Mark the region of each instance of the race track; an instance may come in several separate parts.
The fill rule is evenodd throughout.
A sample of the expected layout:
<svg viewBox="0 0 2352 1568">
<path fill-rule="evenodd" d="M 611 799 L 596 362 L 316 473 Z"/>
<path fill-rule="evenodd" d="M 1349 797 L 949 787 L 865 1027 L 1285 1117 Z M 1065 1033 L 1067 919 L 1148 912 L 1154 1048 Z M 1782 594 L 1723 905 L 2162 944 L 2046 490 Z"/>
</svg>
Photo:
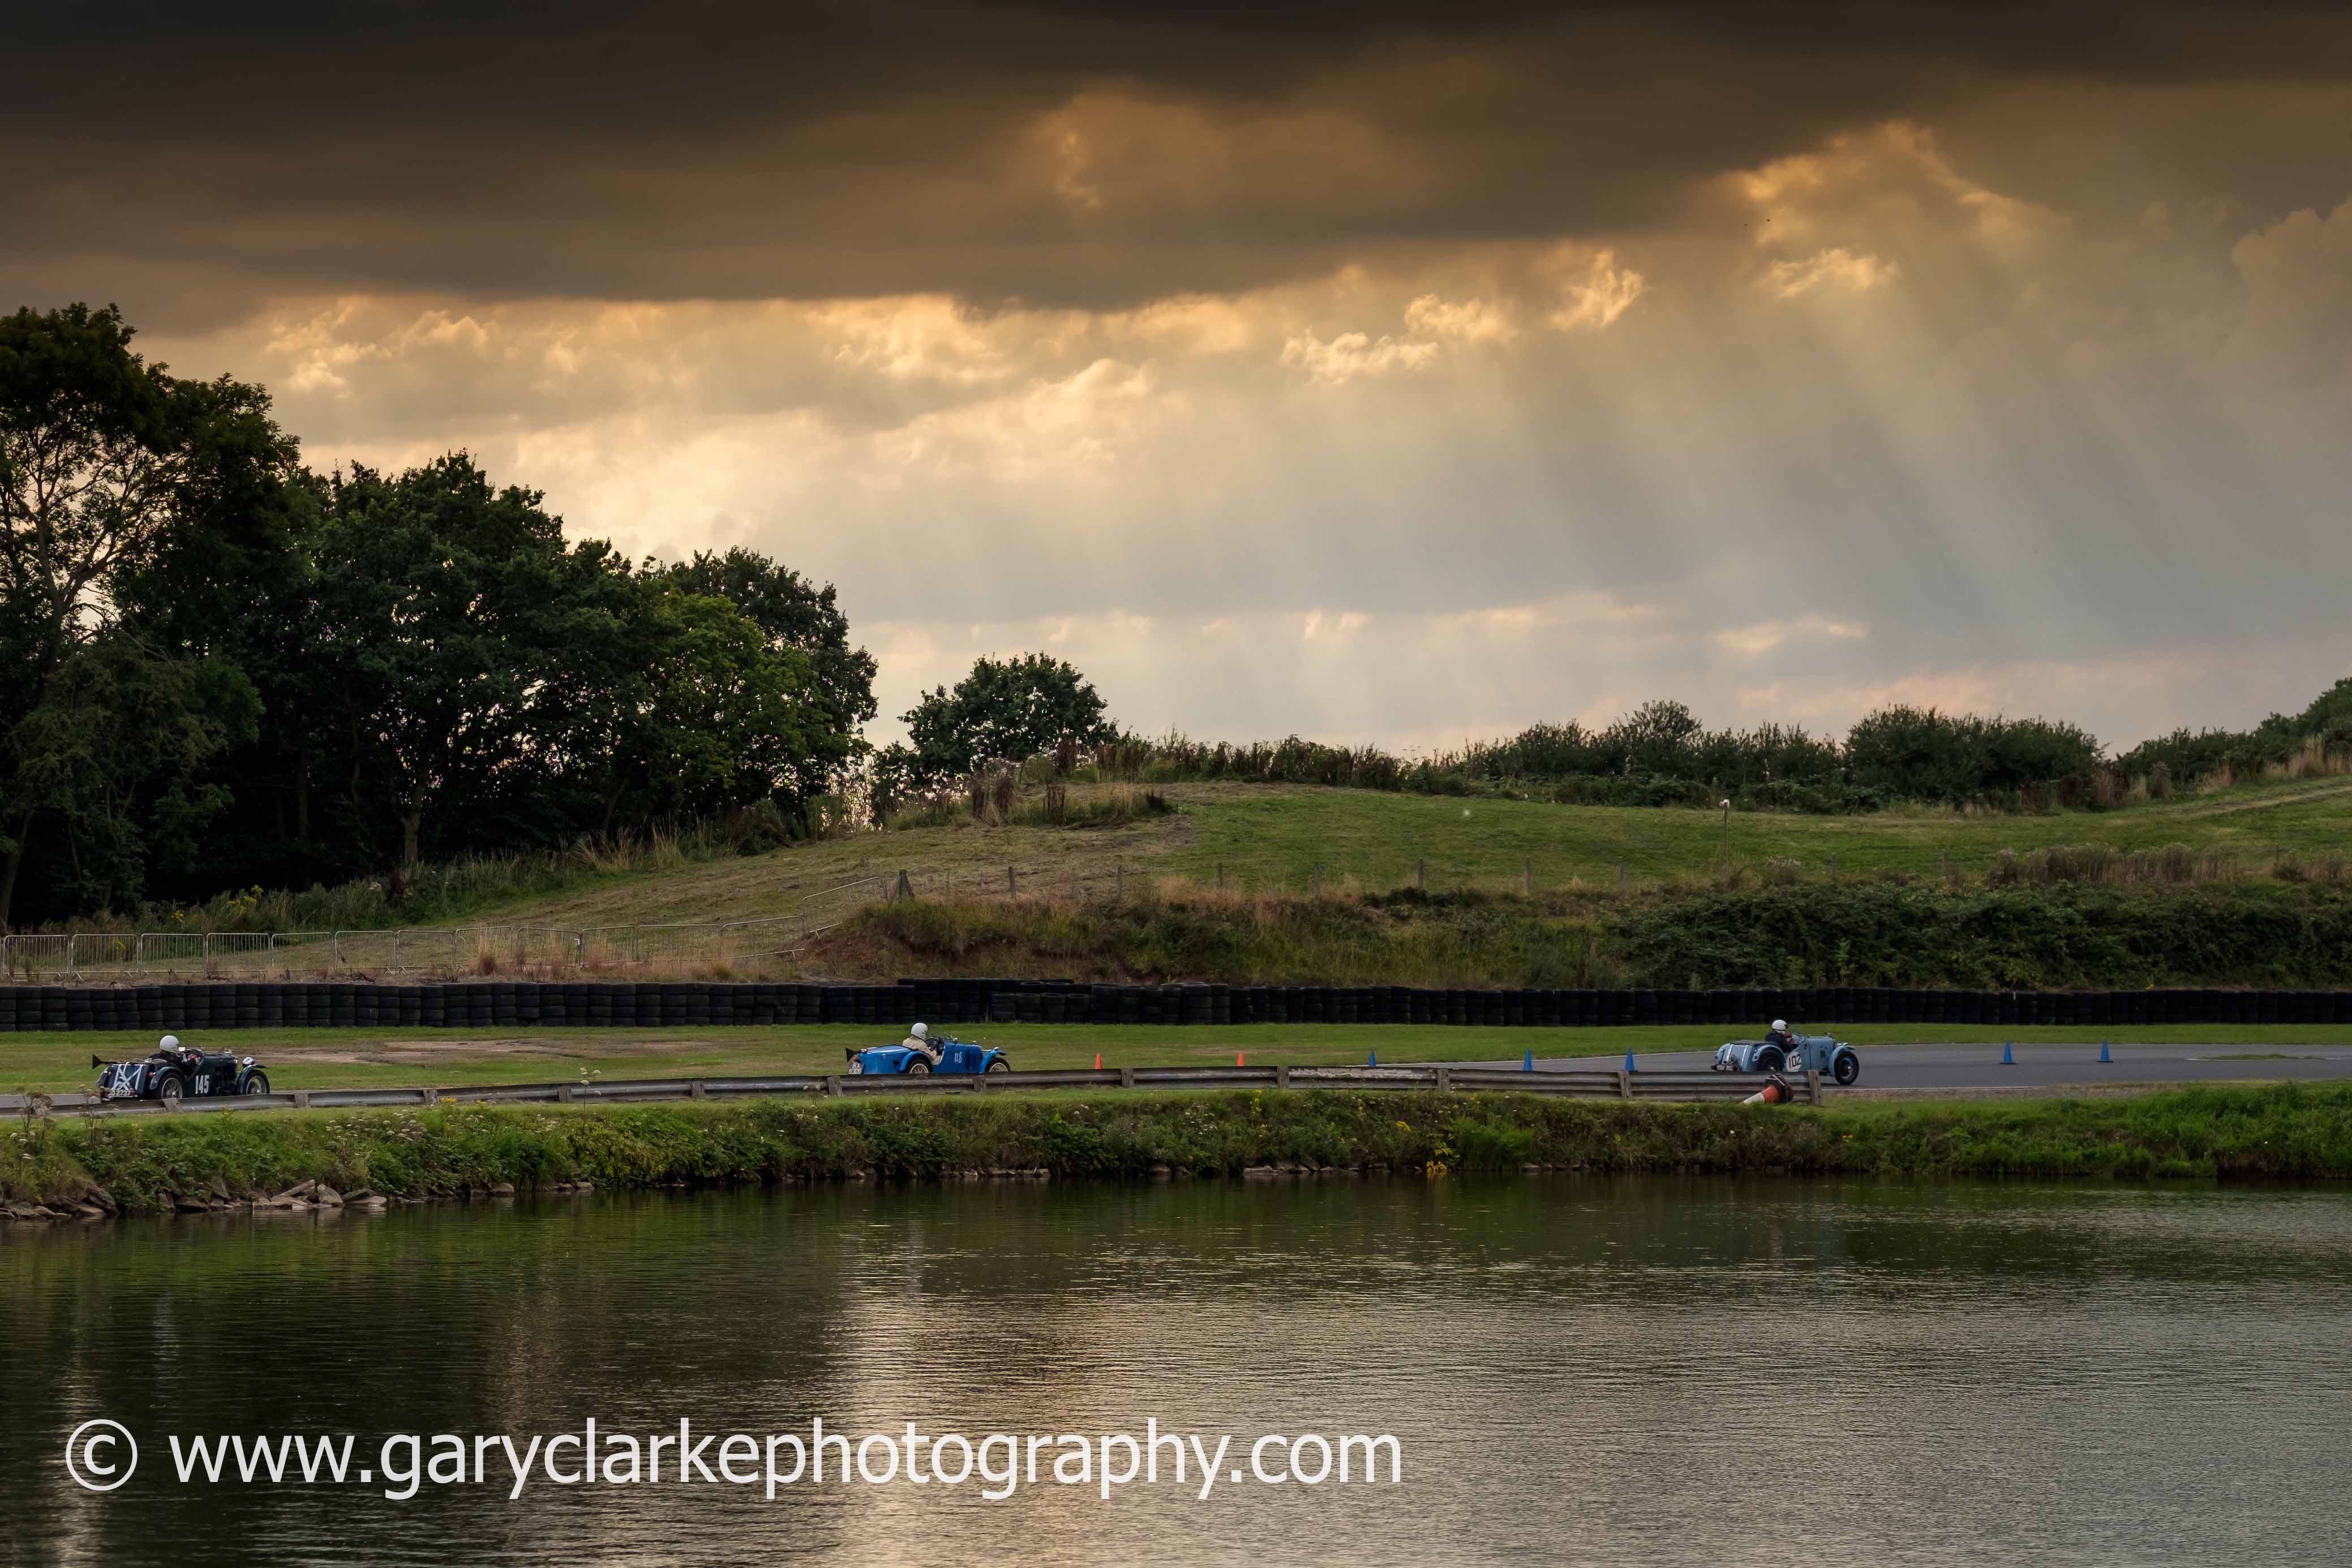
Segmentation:
<svg viewBox="0 0 2352 1568">
<path fill-rule="evenodd" d="M 1855 1090 L 1959 1090 L 2209 1081 L 2282 1080 L 2352 1081 L 2352 1043 L 2270 1049 L 2225 1044 L 2158 1046 L 2113 1042 L 2111 1063 L 2100 1064 L 2097 1045 L 2014 1045 L 2014 1065 L 2001 1065 L 2002 1044 L 1996 1041 L 1985 1044 L 1874 1045 L 1859 1048 L 1864 1068 Z M 1656 1071 L 1704 1071 L 1712 1061 L 1712 1052 L 1635 1053 L 1636 1069 Z M 1622 1056 L 1537 1060 L 1540 1071 L 1612 1071 L 1624 1064 Z M 1515 1068 L 1516 1060 L 1460 1064 Z"/>
</svg>

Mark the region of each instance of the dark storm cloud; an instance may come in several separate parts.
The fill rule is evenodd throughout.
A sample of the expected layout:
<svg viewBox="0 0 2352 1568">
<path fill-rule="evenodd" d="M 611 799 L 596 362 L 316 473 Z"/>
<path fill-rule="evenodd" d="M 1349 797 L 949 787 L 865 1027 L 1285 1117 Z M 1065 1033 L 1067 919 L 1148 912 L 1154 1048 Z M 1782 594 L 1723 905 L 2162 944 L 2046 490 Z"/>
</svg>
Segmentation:
<svg viewBox="0 0 2352 1568">
<path fill-rule="evenodd" d="M 1810 146 L 1840 129 L 1895 115 L 1936 113 L 2022 78 L 2146 83 L 2344 80 L 2349 30 L 2337 6 L 1265 5 L 586 5 L 485 7 L 425 2 L 352 5 L 76 5 L 14 18 L 0 138 L 8 162 L 0 289 L 31 300 L 115 294 L 165 324 L 197 325 L 287 290 L 407 290 L 615 298 L 829 297 L 942 290 L 975 303 L 1120 305 L 1182 290 L 1229 291 L 1326 271 L 1340 261 L 1471 240 L 1606 232 L 1663 221 L 1692 201 L 1695 182 Z"/>
</svg>

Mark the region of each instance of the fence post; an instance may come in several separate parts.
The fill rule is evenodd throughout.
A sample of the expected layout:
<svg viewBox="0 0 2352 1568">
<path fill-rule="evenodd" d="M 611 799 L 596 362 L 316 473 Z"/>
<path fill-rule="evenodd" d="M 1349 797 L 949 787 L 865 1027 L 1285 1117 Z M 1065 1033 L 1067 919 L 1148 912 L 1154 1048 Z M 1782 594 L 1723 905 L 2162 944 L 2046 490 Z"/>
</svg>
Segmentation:
<svg viewBox="0 0 2352 1568">
<path fill-rule="evenodd" d="M 1290 1069 L 1286 1064 L 1276 1064 L 1276 1087 L 1287 1090 L 1290 1086 L 1289 1074 Z"/>
<path fill-rule="evenodd" d="M 1136 1086 L 1135 1069 L 1131 1066 L 1122 1066 L 1118 1069 L 1119 1079 L 1119 1086 L 1124 1089 L 1131 1089 Z"/>
<path fill-rule="evenodd" d="M 1632 1073 L 1621 1066 L 1614 1071 L 1621 1100 L 1631 1102 L 1633 1098 Z"/>
<path fill-rule="evenodd" d="M 1435 1071 L 1435 1087 L 1439 1092 L 1450 1092 L 1453 1088 L 1451 1070 L 1448 1066 L 1439 1065 Z"/>
<path fill-rule="evenodd" d="M 1806 1074 L 1808 1094 L 1807 1104 L 1818 1108 L 1823 1104 L 1823 1091 L 1821 1072 L 1810 1070 Z"/>
</svg>

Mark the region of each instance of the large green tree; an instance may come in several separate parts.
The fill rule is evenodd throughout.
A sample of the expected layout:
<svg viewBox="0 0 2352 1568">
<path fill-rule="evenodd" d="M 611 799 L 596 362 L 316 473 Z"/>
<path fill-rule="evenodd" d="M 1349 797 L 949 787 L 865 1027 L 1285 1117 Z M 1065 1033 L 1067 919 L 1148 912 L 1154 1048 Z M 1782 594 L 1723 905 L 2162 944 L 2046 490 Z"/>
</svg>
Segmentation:
<svg viewBox="0 0 2352 1568">
<path fill-rule="evenodd" d="M 981 657 L 955 688 L 935 687 L 902 717 L 909 731 L 908 744 L 886 760 L 915 785 L 930 785 L 968 773 L 991 758 L 1022 759 L 1055 746 L 1066 735 L 1088 744 L 1117 737 L 1118 728 L 1107 717 L 1106 704 L 1089 682 L 1071 664 L 1039 653 L 1005 659 Z"/>
<path fill-rule="evenodd" d="M 811 695 L 824 729 L 808 740 L 819 777 L 795 778 L 793 789 L 806 797 L 830 789 L 858 754 L 862 728 L 877 712 L 872 688 L 877 664 L 869 652 L 853 644 L 832 583 L 817 586 L 796 571 L 761 554 L 737 547 L 721 553 L 702 552 L 666 569 L 668 580 L 683 591 L 725 599 L 763 632 L 775 652 L 795 651 L 806 656 L 812 681 Z"/>
<path fill-rule="evenodd" d="M 21 309 L 0 321 L 0 647 L 8 684 L 0 716 L 0 925 L 11 917 L 24 866 L 47 849 L 72 898 L 135 896 L 152 851 L 184 852 L 194 826 L 221 799 L 192 785 L 193 770 L 252 721 L 252 690 L 235 668 L 146 632 L 124 613 L 139 584 L 166 570 L 182 541 L 209 532 L 220 547 L 235 542 L 252 497 L 272 491 L 293 465 L 294 445 L 268 422 L 267 394 L 240 383 L 184 382 L 131 351 L 132 330 L 116 309 L 77 305 L 46 312 Z"/>
<path fill-rule="evenodd" d="M 398 826 L 398 864 L 414 867 L 428 842 L 447 849 L 467 836 L 450 826 L 477 820 L 511 771 L 525 767 L 542 747 L 536 698 L 572 653 L 566 636 L 578 577 L 557 520 L 543 509 L 540 494 L 512 486 L 499 490 L 468 455 L 451 455 L 392 478 L 361 466 L 332 480 L 314 552 L 311 618 L 305 638 L 322 676 L 317 717 L 331 719 L 349 767 L 344 782 L 353 817 L 363 819 L 379 800 Z"/>
</svg>

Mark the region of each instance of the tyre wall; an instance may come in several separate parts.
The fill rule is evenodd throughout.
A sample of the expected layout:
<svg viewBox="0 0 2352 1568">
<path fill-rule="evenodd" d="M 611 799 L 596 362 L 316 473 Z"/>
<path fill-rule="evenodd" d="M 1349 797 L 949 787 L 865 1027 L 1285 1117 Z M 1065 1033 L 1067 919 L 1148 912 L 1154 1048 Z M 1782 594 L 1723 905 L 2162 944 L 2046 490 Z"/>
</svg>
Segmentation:
<svg viewBox="0 0 2352 1568">
<path fill-rule="evenodd" d="M 813 1023 L 880 1025 L 1006 1022 L 1202 1025 L 1270 1023 L 1411 1024 L 1575 1028 L 1685 1023 L 1756 1030 L 1776 1016 L 1803 1026 L 1905 1022 L 1985 1027 L 2068 1025 L 2116 1029 L 2171 1024 L 2352 1024 L 2352 992 L 2203 989 L 2028 992 L 1864 988 L 1512 990 L 1318 986 L 1116 985 L 982 978 L 907 980 L 892 985 L 499 982 L 406 985 L 362 983 L 205 983 L 128 987 L 0 987 L 0 1032 L 80 1030 L 213 1030 L 251 1028 L 695 1028 Z"/>
</svg>

